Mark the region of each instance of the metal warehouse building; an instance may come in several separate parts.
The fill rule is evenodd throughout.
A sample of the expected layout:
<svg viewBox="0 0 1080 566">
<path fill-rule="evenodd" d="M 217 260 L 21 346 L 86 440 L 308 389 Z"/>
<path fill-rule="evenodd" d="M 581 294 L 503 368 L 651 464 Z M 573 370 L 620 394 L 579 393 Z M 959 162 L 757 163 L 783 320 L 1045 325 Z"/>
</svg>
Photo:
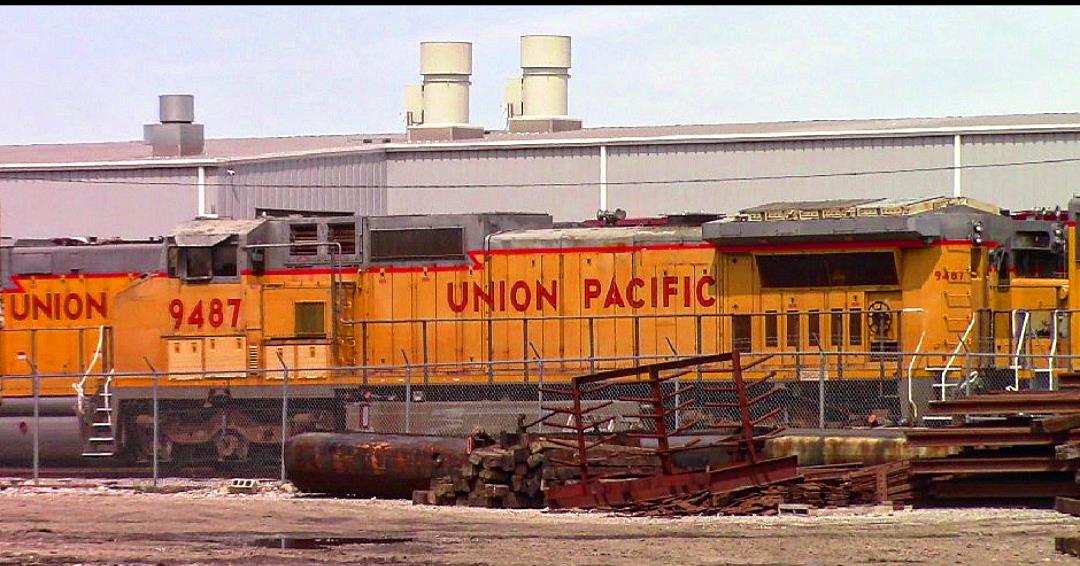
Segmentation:
<svg viewBox="0 0 1080 566">
<path fill-rule="evenodd" d="M 592 219 L 598 209 L 624 208 L 632 217 L 691 211 L 729 212 L 770 201 L 863 197 L 968 196 L 1011 208 L 1065 205 L 1080 181 L 1080 114 L 1055 114 L 706 125 L 586 128 L 566 115 L 566 82 L 569 65 L 569 37 L 561 54 L 561 36 L 527 36 L 522 43 L 523 76 L 507 88 L 508 129 L 496 132 L 468 125 L 468 76 L 472 69 L 470 44 L 422 44 L 423 86 L 412 87 L 406 100 L 408 133 L 364 135 L 203 140 L 203 127 L 194 122 L 194 100 L 188 95 L 161 97 L 160 123 L 146 125 L 143 140 L 130 142 L 17 146 L 0 146 L 0 230 L 6 236 L 37 237 L 76 235 L 139 237 L 164 234 L 179 223 L 201 214 L 247 218 L 267 210 L 310 210 L 378 214 L 472 212 L 503 210 L 549 212 L 559 221 Z M 528 37 L 556 42 L 553 59 L 550 44 L 538 43 L 542 57 L 526 49 Z"/>
</svg>

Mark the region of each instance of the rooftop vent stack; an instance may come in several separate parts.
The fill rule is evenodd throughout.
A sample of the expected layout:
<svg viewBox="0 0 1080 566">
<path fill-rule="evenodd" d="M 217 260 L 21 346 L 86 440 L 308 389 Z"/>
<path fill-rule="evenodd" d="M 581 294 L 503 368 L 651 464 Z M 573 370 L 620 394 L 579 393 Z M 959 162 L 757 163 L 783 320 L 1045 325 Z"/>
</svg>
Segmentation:
<svg viewBox="0 0 1080 566">
<path fill-rule="evenodd" d="M 478 138 L 483 136 L 483 129 L 469 125 L 469 90 L 472 67 L 472 44 L 467 42 L 422 42 L 421 47 L 421 72 L 424 81 L 417 96 L 416 87 L 409 87 L 406 91 L 406 110 L 410 141 L 435 141 Z M 415 113 L 419 104 L 419 116 Z"/>
<path fill-rule="evenodd" d="M 203 125 L 194 123 L 194 96 L 187 94 L 159 95 L 159 124 L 144 124 L 144 143 L 151 145 L 153 157 L 177 157 L 203 154 L 205 142 Z"/>
<path fill-rule="evenodd" d="M 571 61 L 571 37 L 558 35 L 528 35 L 521 37 L 521 63 L 523 74 L 521 81 L 521 116 L 510 117 L 509 124 L 511 132 L 528 133 L 540 133 L 576 130 L 582 127 L 582 121 L 568 117 L 568 84 Z"/>
</svg>

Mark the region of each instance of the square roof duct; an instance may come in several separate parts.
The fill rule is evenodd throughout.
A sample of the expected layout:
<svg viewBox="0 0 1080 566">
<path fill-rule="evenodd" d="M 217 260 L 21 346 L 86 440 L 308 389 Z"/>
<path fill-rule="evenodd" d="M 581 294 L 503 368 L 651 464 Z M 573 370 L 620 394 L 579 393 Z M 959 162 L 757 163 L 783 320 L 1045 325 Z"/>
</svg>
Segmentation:
<svg viewBox="0 0 1080 566">
<path fill-rule="evenodd" d="M 152 157 L 174 157 L 204 154 L 205 138 L 203 125 L 194 123 L 194 96 L 189 94 L 159 95 L 159 124 L 144 124 L 144 143 L 152 146 Z"/>
</svg>

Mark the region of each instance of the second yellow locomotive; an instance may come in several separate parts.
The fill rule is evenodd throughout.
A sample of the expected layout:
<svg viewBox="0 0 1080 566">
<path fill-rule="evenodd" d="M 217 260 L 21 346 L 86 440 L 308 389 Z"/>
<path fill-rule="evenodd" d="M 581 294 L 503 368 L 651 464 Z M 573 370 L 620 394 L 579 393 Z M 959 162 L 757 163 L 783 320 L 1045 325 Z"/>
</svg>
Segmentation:
<svg viewBox="0 0 1080 566">
<path fill-rule="evenodd" d="M 241 458 L 281 441 L 278 401 L 286 372 L 293 385 L 290 418 L 293 431 L 344 427 L 344 407 L 371 392 L 404 384 L 463 391 L 562 381 L 584 372 L 659 359 L 730 350 L 775 355 L 760 368 L 787 380 L 826 379 L 919 396 L 894 403 L 896 412 L 913 419 L 927 398 L 952 395 L 975 378 L 1007 384 L 1052 387 L 1055 373 L 1068 369 L 1078 299 L 1068 289 L 1077 276 L 1075 223 L 1080 201 L 1066 211 L 1007 215 L 994 207 L 960 197 L 890 201 L 875 199 L 769 204 L 726 218 L 703 215 L 670 216 L 661 221 L 555 225 L 549 215 L 514 213 L 372 217 L 300 215 L 250 220 L 198 219 L 164 238 L 137 242 L 14 241 L 0 249 L 4 317 L 0 341 L 0 440 L 6 457 L 25 444 L 25 420 L 36 375 L 59 442 L 89 455 L 146 455 L 150 394 L 157 381 L 167 456 L 175 447 L 198 449 L 217 459 Z"/>
</svg>

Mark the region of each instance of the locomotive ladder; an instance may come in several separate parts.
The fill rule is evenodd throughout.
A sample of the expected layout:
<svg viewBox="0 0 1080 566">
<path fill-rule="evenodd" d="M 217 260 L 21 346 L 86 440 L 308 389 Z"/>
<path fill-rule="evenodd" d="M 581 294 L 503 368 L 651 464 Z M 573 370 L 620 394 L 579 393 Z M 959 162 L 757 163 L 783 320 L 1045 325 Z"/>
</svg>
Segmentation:
<svg viewBox="0 0 1080 566">
<path fill-rule="evenodd" d="M 115 429 L 113 419 L 112 397 L 111 388 L 112 376 L 110 372 L 96 396 L 94 419 L 91 424 L 90 436 L 87 441 L 82 456 L 87 457 L 111 457 L 115 455 Z"/>
</svg>

